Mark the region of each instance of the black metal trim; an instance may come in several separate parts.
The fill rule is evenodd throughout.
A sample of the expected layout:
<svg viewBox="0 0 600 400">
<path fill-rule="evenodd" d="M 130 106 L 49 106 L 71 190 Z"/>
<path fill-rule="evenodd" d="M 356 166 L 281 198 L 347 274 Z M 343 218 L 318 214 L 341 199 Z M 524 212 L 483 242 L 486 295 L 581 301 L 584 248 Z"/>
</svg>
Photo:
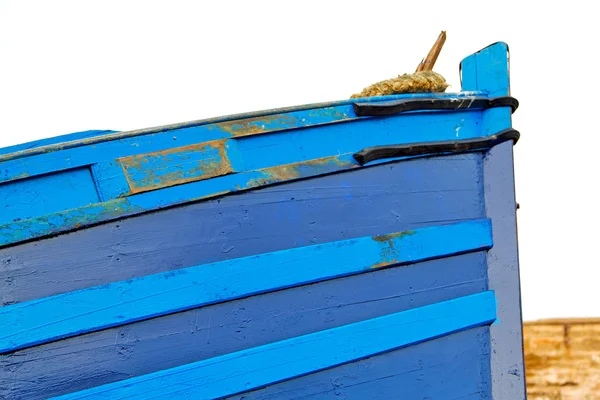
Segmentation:
<svg viewBox="0 0 600 400">
<path fill-rule="evenodd" d="M 389 115 L 412 111 L 431 110 L 451 110 L 481 108 L 483 109 L 510 106 L 513 114 L 519 106 L 518 100 L 508 95 L 503 97 L 490 98 L 482 97 L 460 98 L 452 98 L 448 99 L 444 98 L 405 99 L 386 102 L 374 103 L 353 103 L 354 112 L 358 116 L 380 116 Z"/>
<path fill-rule="evenodd" d="M 432 155 L 446 153 L 460 153 L 488 149 L 496 145 L 509 140 L 513 140 L 515 144 L 519 140 L 520 134 L 516 129 L 509 128 L 491 136 L 469 139 L 429 142 L 425 142 L 397 145 L 391 145 L 377 146 L 366 148 L 358 152 L 353 155 L 354 159 L 361 165 L 377 160 L 381 159 L 423 155 Z"/>
</svg>

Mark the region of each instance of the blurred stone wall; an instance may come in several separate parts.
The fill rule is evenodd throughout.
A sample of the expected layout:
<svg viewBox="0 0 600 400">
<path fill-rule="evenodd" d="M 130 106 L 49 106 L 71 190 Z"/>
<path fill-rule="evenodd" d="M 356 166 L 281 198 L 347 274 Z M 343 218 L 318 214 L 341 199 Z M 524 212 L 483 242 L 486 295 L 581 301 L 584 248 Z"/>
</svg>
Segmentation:
<svg viewBox="0 0 600 400">
<path fill-rule="evenodd" d="M 524 346 L 526 370 L 526 378 L 528 398 L 532 400 L 575 400 L 600 399 L 600 319 L 564 319 L 562 320 L 544 320 L 524 323 Z"/>
</svg>

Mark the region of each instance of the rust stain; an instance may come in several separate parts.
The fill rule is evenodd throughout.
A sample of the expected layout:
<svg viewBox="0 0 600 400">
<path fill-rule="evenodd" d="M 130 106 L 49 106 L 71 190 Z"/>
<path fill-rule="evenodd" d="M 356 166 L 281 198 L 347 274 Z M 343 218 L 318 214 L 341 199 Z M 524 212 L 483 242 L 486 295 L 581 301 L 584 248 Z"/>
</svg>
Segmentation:
<svg viewBox="0 0 600 400">
<path fill-rule="evenodd" d="M 397 264 L 398 262 L 398 261 L 394 259 L 390 261 L 383 261 L 378 263 L 371 266 L 369 267 L 372 269 L 377 269 L 386 267 L 392 265 Z"/>
<path fill-rule="evenodd" d="M 221 139 L 150 153 L 118 159 L 122 166 L 125 176 L 130 188 L 130 194 L 135 194 L 172 186 L 208 179 L 229 174 L 234 172 L 225 149 L 225 139 Z M 219 160 L 202 160 L 190 161 L 196 165 L 191 168 L 185 168 L 181 163 L 191 158 L 191 154 L 186 155 L 186 153 L 201 153 L 208 150 L 217 150 Z M 139 171 L 144 175 L 143 179 L 138 179 L 130 170 Z M 172 172 L 163 172 L 168 168 Z"/>
<path fill-rule="evenodd" d="M 343 159 L 339 156 L 328 157 L 310 160 L 262 169 L 257 171 L 263 175 L 263 177 L 253 179 L 248 181 L 247 188 L 253 188 L 270 184 L 298 179 L 343 170 L 358 168 L 359 165 L 350 161 Z"/>
<path fill-rule="evenodd" d="M 395 245 L 394 240 L 399 239 L 403 237 L 408 236 L 415 234 L 415 230 L 406 230 L 408 231 L 399 232 L 385 235 L 375 236 L 371 237 L 374 241 L 382 244 L 382 248 L 380 254 L 380 262 L 373 265 L 369 268 L 380 268 L 391 265 L 400 263 L 400 258 L 399 256 L 400 250 L 396 248 L 396 243 Z"/>
<path fill-rule="evenodd" d="M 390 242 L 390 244 L 393 248 L 393 240 L 401 238 L 405 236 L 409 236 L 415 234 L 415 230 L 406 230 L 408 231 L 403 231 L 401 232 L 384 235 L 377 236 L 373 236 L 372 239 L 378 242 Z"/>
</svg>

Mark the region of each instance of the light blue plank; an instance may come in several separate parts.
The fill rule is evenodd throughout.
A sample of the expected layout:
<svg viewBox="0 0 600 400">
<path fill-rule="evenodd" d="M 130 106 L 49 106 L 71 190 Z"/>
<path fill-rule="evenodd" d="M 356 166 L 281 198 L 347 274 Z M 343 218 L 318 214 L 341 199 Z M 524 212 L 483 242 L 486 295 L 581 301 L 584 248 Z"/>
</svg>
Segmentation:
<svg viewBox="0 0 600 400">
<path fill-rule="evenodd" d="M 123 172 L 123 168 L 117 160 L 113 160 L 111 161 L 105 161 L 97 163 L 91 166 L 91 170 L 99 197 L 101 202 L 104 202 L 121 197 L 130 192 L 129 184 L 128 183 Z"/>
<path fill-rule="evenodd" d="M 212 399 L 230 396 L 365 358 L 385 352 L 447 335 L 474 327 L 490 324 L 496 317 L 494 292 L 489 291 L 335 328 L 237 352 L 214 358 L 62 396 L 56 399 Z"/>
<path fill-rule="evenodd" d="M 141 192 L 222 176 L 233 172 L 225 147 L 226 140 L 220 140 L 200 143 L 195 145 L 175 148 L 163 151 L 122 158 L 118 160 L 123 167 L 124 172 L 132 193 Z"/>
<path fill-rule="evenodd" d="M 0 224 L 10 223 L 23 220 L 43 214 L 61 211 L 65 209 L 88 206 L 99 201 L 99 197 L 89 168 L 77 168 L 77 169 L 26 179 L 0 184 Z"/>
<path fill-rule="evenodd" d="M 492 245 L 489 220 L 476 220 L 465 222 L 417 229 L 383 236 L 367 237 L 286 250 L 176 270 L 109 284 L 2 307 L 0 311 L 0 326 L 5 328 L 0 334 L 0 354 L 72 336 L 216 303 L 267 292 L 360 273 L 387 266 L 410 263 L 468 252 L 489 249 Z"/>
</svg>

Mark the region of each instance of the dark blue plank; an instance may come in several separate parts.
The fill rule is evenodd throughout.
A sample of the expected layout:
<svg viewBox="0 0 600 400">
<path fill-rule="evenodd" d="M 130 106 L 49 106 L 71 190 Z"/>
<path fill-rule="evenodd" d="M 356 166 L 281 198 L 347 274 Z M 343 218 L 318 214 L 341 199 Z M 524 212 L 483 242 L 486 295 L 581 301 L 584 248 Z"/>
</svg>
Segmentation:
<svg viewBox="0 0 600 400">
<path fill-rule="evenodd" d="M 61 396 L 56 399 L 155 399 L 196 399 L 210 400 L 245 392 L 377 355 L 473 328 L 488 325 L 496 319 L 496 305 L 493 290 L 413 309 L 288 339 L 161 371 Z M 467 349 L 475 344 L 462 345 Z M 483 364 L 485 358 L 478 361 Z"/>
<path fill-rule="evenodd" d="M 481 156 L 476 154 L 429 159 L 419 159 L 286 184 L 211 201 L 188 205 L 75 232 L 0 250 L 0 301 L 5 305 L 184 267 L 312 244 L 378 234 L 484 217 L 481 181 Z"/>
<path fill-rule="evenodd" d="M 481 292 L 487 289 L 485 253 L 481 252 L 426 262 L 416 265 L 387 269 L 364 275 L 344 278 L 243 299 L 114 328 L 18 351 L 0 358 L 0 398 L 15 399 L 39 399 L 59 395 L 230 353 L 257 346 L 392 313 Z"/>
<path fill-rule="evenodd" d="M 369 399 L 386 400 L 477 400 L 490 399 L 489 333 L 487 327 L 480 327 L 374 357 L 271 386 L 263 389 L 230 397 L 227 400 L 349 400 L 365 400 Z"/>
</svg>

